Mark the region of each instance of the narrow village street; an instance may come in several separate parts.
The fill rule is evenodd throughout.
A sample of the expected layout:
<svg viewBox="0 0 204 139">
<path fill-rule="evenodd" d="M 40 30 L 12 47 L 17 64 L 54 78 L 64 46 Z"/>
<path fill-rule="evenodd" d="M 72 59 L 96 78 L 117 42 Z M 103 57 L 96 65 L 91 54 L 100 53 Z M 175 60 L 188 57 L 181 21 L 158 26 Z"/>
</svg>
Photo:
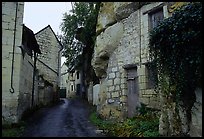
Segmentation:
<svg viewBox="0 0 204 139">
<path fill-rule="evenodd" d="M 93 125 L 92 125 L 88 119 L 89 113 L 89 107 L 88 103 L 81 99 L 80 98 L 70 99 L 61 98 L 60 103 L 52 107 L 47 108 L 43 108 L 36 112 L 33 116 L 28 119 L 28 124 L 23 135 L 23 137 L 103 137 L 104 135 L 96 133 L 97 128 Z"/>
<path fill-rule="evenodd" d="M 202 137 L 202 40 L 202 2 L 62 2 L 2 2 L 2 137 Z"/>
</svg>

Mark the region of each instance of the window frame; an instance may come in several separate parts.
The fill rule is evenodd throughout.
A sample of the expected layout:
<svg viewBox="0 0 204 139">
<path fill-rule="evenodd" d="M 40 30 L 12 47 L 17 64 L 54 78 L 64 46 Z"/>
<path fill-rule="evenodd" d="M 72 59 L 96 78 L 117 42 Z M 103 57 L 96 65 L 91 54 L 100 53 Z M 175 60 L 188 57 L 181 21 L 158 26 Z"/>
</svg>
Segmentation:
<svg viewBox="0 0 204 139">
<path fill-rule="evenodd" d="M 164 19 L 164 12 L 163 7 L 164 6 L 160 7 L 148 13 L 149 30 L 150 30 L 150 31 L 159 24 L 159 22 Z M 162 14 L 162 17 L 163 18 L 158 21 L 155 22 L 157 23 L 154 22 L 153 24 L 152 18 L 155 17 L 157 18 L 158 15 L 161 16 L 161 15 L 158 14 L 161 14 Z M 152 25 L 154 24 L 156 24 L 157 25 Z"/>
</svg>

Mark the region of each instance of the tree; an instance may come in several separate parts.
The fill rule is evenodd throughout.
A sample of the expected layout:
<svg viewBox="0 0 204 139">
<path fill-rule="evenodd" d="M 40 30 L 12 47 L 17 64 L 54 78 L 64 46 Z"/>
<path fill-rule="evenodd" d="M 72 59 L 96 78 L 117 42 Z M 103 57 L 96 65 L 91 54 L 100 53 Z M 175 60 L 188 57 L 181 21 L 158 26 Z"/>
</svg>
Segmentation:
<svg viewBox="0 0 204 139">
<path fill-rule="evenodd" d="M 202 61 L 202 35 L 201 31 L 202 25 L 202 4 L 198 2 L 190 3 L 186 5 L 175 11 L 172 17 L 165 19 L 155 28 L 153 30 L 150 35 L 150 57 L 154 60 L 157 65 L 159 76 L 159 87 L 161 92 L 167 96 L 169 102 L 176 104 L 176 110 L 175 114 L 177 114 L 178 118 L 174 125 L 178 124 L 178 134 L 184 131 L 180 131 L 182 126 L 178 122 L 182 122 L 181 115 L 178 115 L 179 111 L 179 107 L 183 109 L 186 113 L 187 123 L 189 124 L 191 120 L 191 109 L 195 101 L 195 91 L 196 87 L 201 87 L 201 79 L 202 75 L 201 71 Z M 187 134 L 189 129 L 189 125 L 187 126 L 188 130 L 183 134 Z"/>
<path fill-rule="evenodd" d="M 95 34 L 96 28 L 97 19 L 100 3 L 98 2 L 74 2 L 73 7 L 73 8 L 70 12 L 70 14 L 65 13 L 63 16 L 63 21 L 61 25 L 61 29 L 63 33 L 62 40 L 62 42 L 65 47 L 63 54 L 67 59 L 66 64 L 70 69 L 74 66 L 78 65 L 81 60 L 82 62 L 82 59 L 81 59 L 84 47 L 92 47 L 94 46 L 95 38 L 96 32 Z"/>
</svg>

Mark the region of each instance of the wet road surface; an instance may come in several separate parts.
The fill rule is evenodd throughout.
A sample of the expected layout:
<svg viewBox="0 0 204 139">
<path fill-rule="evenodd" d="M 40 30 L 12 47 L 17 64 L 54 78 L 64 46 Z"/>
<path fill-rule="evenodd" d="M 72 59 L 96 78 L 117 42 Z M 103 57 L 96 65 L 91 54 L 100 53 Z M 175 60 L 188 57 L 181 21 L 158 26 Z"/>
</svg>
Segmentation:
<svg viewBox="0 0 204 139">
<path fill-rule="evenodd" d="M 36 112 L 33 116 L 28 119 L 28 124 L 23 135 L 23 137 L 104 137 L 104 135 L 95 133 L 97 129 L 93 124 L 92 125 L 88 119 L 89 113 L 89 108 L 88 103 L 81 99 L 80 98 L 72 99 L 70 100 L 64 98 L 60 100 L 60 103 L 52 107 L 46 108 L 42 108 Z"/>
</svg>

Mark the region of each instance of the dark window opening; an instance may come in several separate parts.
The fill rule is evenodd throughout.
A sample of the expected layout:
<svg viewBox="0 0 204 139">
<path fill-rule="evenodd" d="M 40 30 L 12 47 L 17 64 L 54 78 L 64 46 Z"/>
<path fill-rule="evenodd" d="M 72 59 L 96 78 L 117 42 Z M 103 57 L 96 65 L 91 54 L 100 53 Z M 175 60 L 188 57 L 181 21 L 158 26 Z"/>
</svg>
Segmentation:
<svg viewBox="0 0 204 139">
<path fill-rule="evenodd" d="M 71 85 L 71 91 L 74 91 L 73 85 Z"/>
<path fill-rule="evenodd" d="M 146 63 L 146 68 L 147 82 L 147 89 L 153 89 L 158 83 L 158 74 L 157 70 L 156 65 L 155 63 L 148 63 L 147 65 Z"/>
<path fill-rule="evenodd" d="M 164 18 L 163 12 L 163 8 L 160 8 L 150 13 L 149 14 L 149 25 L 150 23 L 149 29 L 151 30 L 159 24 L 159 22 L 161 22 Z"/>
<path fill-rule="evenodd" d="M 77 71 L 77 79 L 79 79 L 79 71 Z"/>
</svg>

